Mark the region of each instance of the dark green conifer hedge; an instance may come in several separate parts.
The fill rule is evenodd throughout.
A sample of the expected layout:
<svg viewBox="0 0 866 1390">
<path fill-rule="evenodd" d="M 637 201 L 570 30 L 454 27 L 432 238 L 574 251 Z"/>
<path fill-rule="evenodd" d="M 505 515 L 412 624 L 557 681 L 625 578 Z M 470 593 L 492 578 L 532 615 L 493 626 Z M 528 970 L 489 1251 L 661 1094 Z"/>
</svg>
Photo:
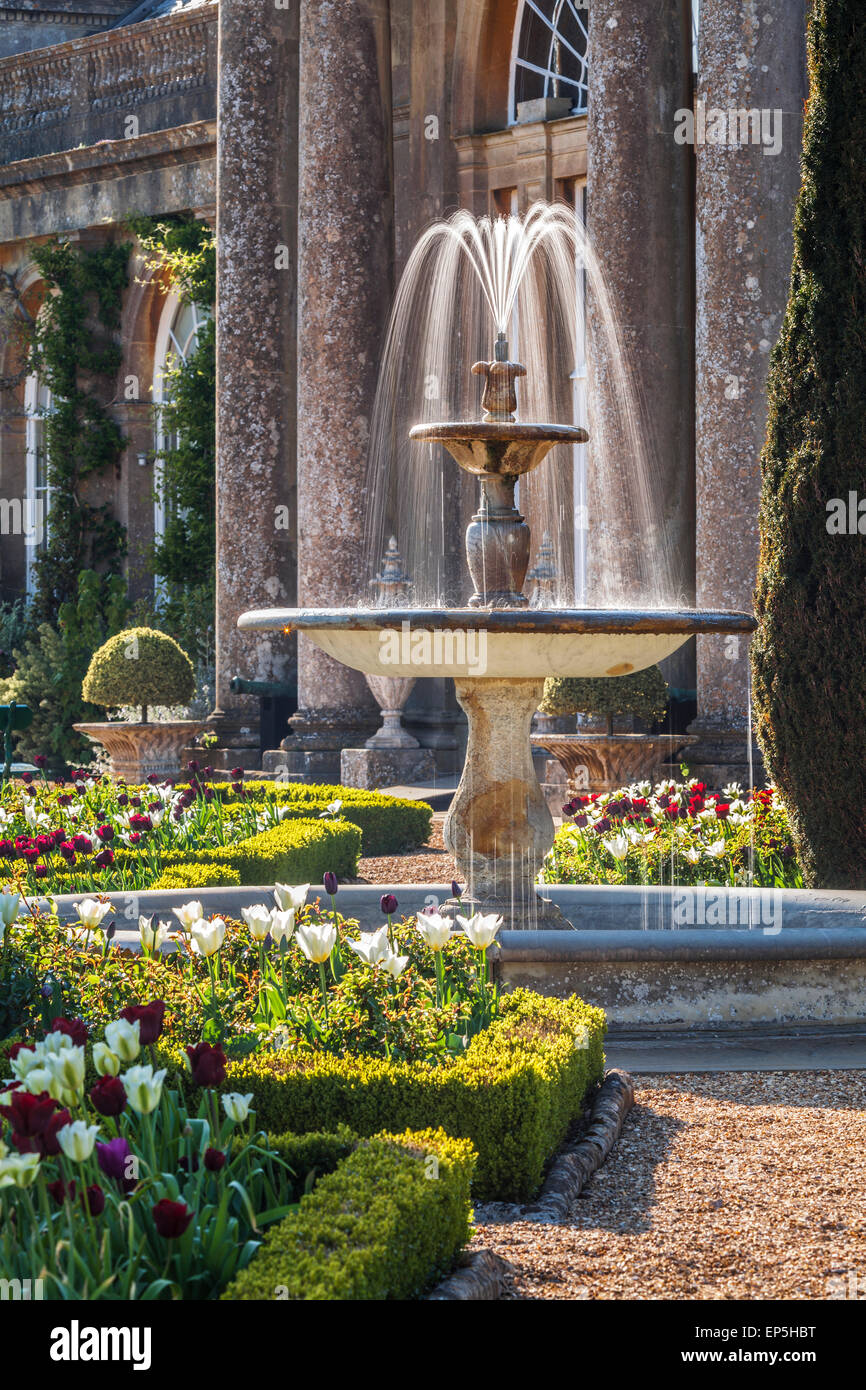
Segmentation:
<svg viewBox="0 0 866 1390">
<path fill-rule="evenodd" d="M 761 548 L 756 598 L 760 626 L 752 645 L 757 732 L 770 775 L 787 802 L 796 852 L 810 886 L 866 888 L 866 234 L 866 81 L 866 9 L 861 0 L 814 0 L 808 35 L 810 94 L 806 112 L 801 190 L 795 214 L 793 263 L 789 303 L 770 371 L 768 434 L 762 457 Z"/>
</svg>

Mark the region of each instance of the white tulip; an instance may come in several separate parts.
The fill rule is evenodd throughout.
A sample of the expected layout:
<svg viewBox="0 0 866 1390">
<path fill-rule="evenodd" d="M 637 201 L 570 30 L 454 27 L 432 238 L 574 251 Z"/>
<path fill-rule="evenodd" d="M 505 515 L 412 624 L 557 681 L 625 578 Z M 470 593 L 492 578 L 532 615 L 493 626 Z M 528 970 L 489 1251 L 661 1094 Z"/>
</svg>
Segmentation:
<svg viewBox="0 0 866 1390">
<path fill-rule="evenodd" d="M 223 1107 L 228 1118 L 235 1123 L 243 1123 L 249 1115 L 254 1093 L 243 1095 L 239 1093 L 226 1093 L 221 1098 Z"/>
<path fill-rule="evenodd" d="M 337 929 L 331 922 L 321 922 L 319 923 L 306 923 L 298 928 L 295 937 L 297 943 L 308 960 L 314 963 L 321 963 L 328 960 L 337 940 Z"/>
<path fill-rule="evenodd" d="M 102 921 L 108 912 L 113 910 L 110 903 L 102 903 L 94 899 L 86 899 L 76 905 L 80 923 L 90 931 L 99 929 Z"/>
<path fill-rule="evenodd" d="M 360 940 L 356 941 L 349 940 L 346 944 L 367 965 L 373 967 L 383 964 L 391 953 L 391 949 L 388 937 L 388 927 L 387 924 L 373 932 L 362 933 Z"/>
<path fill-rule="evenodd" d="M 75 1046 L 71 1037 L 67 1034 L 59 1030 L 47 1034 L 41 1045 L 46 1056 L 50 1054 L 57 1054 Z"/>
<path fill-rule="evenodd" d="M 281 911 L 274 908 L 270 915 L 270 929 L 273 941 L 278 945 L 290 941 L 295 929 L 295 911 L 291 909 Z"/>
<path fill-rule="evenodd" d="M 65 1088 L 61 1080 L 46 1066 L 32 1069 L 22 1081 L 22 1089 L 34 1095 L 46 1093 L 53 1099 L 59 1102 L 65 1102 Z"/>
<path fill-rule="evenodd" d="M 451 938 L 452 933 L 450 921 L 439 914 L 422 912 L 416 916 L 416 928 L 425 943 L 434 951 L 441 951 Z"/>
<path fill-rule="evenodd" d="M 17 919 L 21 894 L 4 891 L 0 892 L 0 923 L 4 928 L 12 925 Z M 2 939 L 2 933 L 0 933 L 0 939 Z"/>
<path fill-rule="evenodd" d="M 96 1138 L 99 1133 L 99 1126 L 94 1124 L 89 1126 L 82 1120 L 78 1120 L 62 1127 L 57 1134 L 58 1143 L 66 1156 L 72 1161 L 81 1163 L 87 1160 L 92 1154 Z"/>
<path fill-rule="evenodd" d="M 726 841 L 722 838 L 706 847 L 706 855 L 711 858 L 718 859 L 724 856 L 727 851 Z"/>
<path fill-rule="evenodd" d="M 136 1066 L 127 1070 L 121 1078 L 125 1088 L 130 1106 L 138 1114 L 149 1114 L 158 1107 L 161 1098 L 163 1082 L 166 1075 L 166 1068 L 155 1071 L 149 1064 Z"/>
<path fill-rule="evenodd" d="M 121 1065 L 121 1059 L 110 1049 L 106 1043 L 101 1041 L 94 1044 L 92 1054 L 95 1069 L 100 1076 L 106 1075 L 118 1076 Z"/>
<path fill-rule="evenodd" d="M 701 859 L 701 851 L 693 847 L 684 851 L 684 856 L 691 864 L 695 864 Z"/>
<path fill-rule="evenodd" d="M 175 915 L 180 922 L 183 929 L 188 932 L 199 922 L 204 918 L 202 903 L 198 901 L 193 901 L 173 910 Z"/>
<path fill-rule="evenodd" d="M 626 835 L 616 835 L 603 840 L 604 846 L 614 858 L 620 861 L 625 859 L 628 853 L 630 846 L 630 841 Z"/>
<path fill-rule="evenodd" d="M 43 1043 L 37 1043 L 33 1048 L 21 1048 L 10 1064 L 11 1069 L 16 1079 L 24 1081 L 29 1073 L 38 1067 L 42 1067 L 45 1059 L 45 1048 Z"/>
<path fill-rule="evenodd" d="M 83 1047 L 73 1047 L 46 1057 L 46 1066 L 64 1089 L 76 1095 L 83 1091 L 85 1072 L 85 1051 Z"/>
<path fill-rule="evenodd" d="M 409 958 L 408 956 L 400 956 L 395 953 L 389 953 L 387 957 L 381 961 L 381 968 L 396 979 L 400 975 L 407 965 Z"/>
<path fill-rule="evenodd" d="M 222 946 L 226 931 L 226 925 L 222 918 L 215 918 L 210 921 L 200 920 L 191 927 L 191 945 L 194 952 L 202 957 L 207 958 L 215 954 Z"/>
<path fill-rule="evenodd" d="M 309 883 L 296 886 L 285 885 L 277 883 L 274 888 L 274 896 L 276 904 L 281 911 L 291 910 L 298 912 L 304 907 L 310 887 Z"/>
<path fill-rule="evenodd" d="M 253 940 L 257 942 L 263 942 L 269 933 L 271 926 L 271 915 L 269 909 L 263 904 L 258 904 L 251 907 L 242 909 L 242 916 L 248 927 Z"/>
<path fill-rule="evenodd" d="M 140 916 L 138 925 L 141 945 L 144 950 L 156 953 L 169 936 L 170 927 L 168 923 L 160 921 L 154 926 L 152 917 Z"/>
<path fill-rule="evenodd" d="M 7 1154 L 5 1147 L 0 1159 L 0 1189 L 10 1186 L 21 1188 L 29 1187 L 36 1177 L 39 1169 L 40 1159 L 39 1154 Z"/>
<path fill-rule="evenodd" d="M 131 1023 L 123 1018 L 107 1024 L 105 1031 L 105 1040 L 109 1049 L 125 1063 L 134 1062 L 141 1050 L 140 1037 L 140 1024 L 138 1020 Z"/>
<path fill-rule="evenodd" d="M 497 933 L 503 922 L 502 916 L 491 914 L 485 915 L 477 913 L 468 918 L 457 915 L 456 920 L 473 946 L 479 950 L 488 948 L 494 941 Z"/>
</svg>

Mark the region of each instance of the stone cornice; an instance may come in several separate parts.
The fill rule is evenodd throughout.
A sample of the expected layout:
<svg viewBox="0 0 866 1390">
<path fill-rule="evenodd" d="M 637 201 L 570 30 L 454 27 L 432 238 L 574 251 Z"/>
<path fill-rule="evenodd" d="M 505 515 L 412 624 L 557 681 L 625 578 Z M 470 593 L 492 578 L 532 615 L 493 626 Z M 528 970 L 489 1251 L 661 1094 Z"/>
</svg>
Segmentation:
<svg viewBox="0 0 866 1390">
<path fill-rule="evenodd" d="M 215 58 L 217 19 L 217 3 L 208 3 L 186 10 L 0 59 L 0 138 L 61 126 L 71 118 L 139 107 L 145 102 L 176 95 L 216 83 Z"/>
<path fill-rule="evenodd" d="M 59 153 L 22 160 L 0 167 L 0 200 L 45 193 L 58 184 L 67 187 L 77 184 L 88 184 L 153 168 L 170 167 L 215 157 L 217 121 L 205 120 L 124 140 L 102 141 L 93 145 Z"/>
</svg>

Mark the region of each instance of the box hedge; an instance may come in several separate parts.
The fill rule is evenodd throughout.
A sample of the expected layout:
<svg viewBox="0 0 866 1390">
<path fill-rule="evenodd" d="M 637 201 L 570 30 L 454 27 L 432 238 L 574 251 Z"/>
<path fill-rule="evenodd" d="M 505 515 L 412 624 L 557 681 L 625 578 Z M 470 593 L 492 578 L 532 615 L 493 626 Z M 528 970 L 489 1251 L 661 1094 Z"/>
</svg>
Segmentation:
<svg viewBox="0 0 866 1390">
<path fill-rule="evenodd" d="M 534 1196 L 542 1180 L 546 1162 L 564 1138 L 572 1121 L 580 1114 L 587 1090 L 603 1078 L 605 1013 L 575 998 L 560 1000 L 517 989 L 503 998 L 500 1014 L 489 1028 L 474 1037 L 463 1055 L 446 1065 L 394 1063 L 381 1059 L 262 1052 L 231 1063 L 224 1089 L 254 1094 L 257 1124 L 271 1132 L 331 1130 L 344 1123 L 361 1135 L 412 1128 L 440 1127 L 454 1137 L 470 1138 L 479 1156 L 473 1187 L 478 1198 L 522 1201 Z"/>
<path fill-rule="evenodd" d="M 246 886 L 270 885 L 278 881 L 291 883 L 320 882 L 325 871 L 332 871 L 341 879 L 355 877 L 361 849 L 361 835 L 358 827 L 343 820 L 288 820 L 229 846 L 216 846 L 194 851 L 184 850 L 162 855 L 162 873 L 149 887 L 167 889 L 231 884 Z M 135 857 L 131 852 L 119 851 L 115 861 L 118 870 Z"/>
<path fill-rule="evenodd" d="M 363 1141 L 300 1202 L 299 1209 L 269 1230 L 250 1264 L 221 1295 L 226 1300 L 392 1300 L 419 1297 L 451 1268 L 471 1233 L 470 1183 L 475 1155 L 469 1142 L 449 1137 L 441 1129 L 397 1134 L 384 1133 Z"/>
</svg>

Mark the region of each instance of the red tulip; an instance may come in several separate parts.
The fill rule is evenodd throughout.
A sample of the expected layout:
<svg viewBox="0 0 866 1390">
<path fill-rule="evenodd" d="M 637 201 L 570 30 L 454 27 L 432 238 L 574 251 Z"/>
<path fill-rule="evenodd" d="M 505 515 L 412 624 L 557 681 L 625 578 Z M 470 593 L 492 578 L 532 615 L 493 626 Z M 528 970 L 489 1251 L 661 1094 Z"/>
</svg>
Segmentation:
<svg viewBox="0 0 866 1390">
<path fill-rule="evenodd" d="M 221 1047 L 212 1045 L 206 1042 L 202 1042 L 194 1046 L 188 1046 L 186 1050 L 193 1079 L 197 1085 L 206 1087 L 219 1085 L 225 1080 L 227 1059 Z"/>
<path fill-rule="evenodd" d="M 193 1218 L 193 1212 L 188 1209 L 185 1203 L 175 1202 L 163 1197 L 153 1208 L 153 1216 L 158 1233 L 166 1239 L 174 1239 L 183 1235 Z"/>
<path fill-rule="evenodd" d="M 104 1074 L 95 1084 L 89 1093 L 90 1099 L 96 1110 L 102 1115 L 108 1117 L 114 1117 L 120 1114 L 125 1109 L 127 1102 L 127 1096 L 125 1088 L 119 1077 Z"/>
<path fill-rule="evenodd" d="M 75 1046 L 86 1046 L 88 1039 L 86 1027 L 82 1019 L 78 1018 L 70 1020 L 63 1017 L 57 1017 L 52 1020 L 48 1032 L 59 1032 L 70 1037 Z"/>
<path fill-rule="evenodd" d="M 166 1005 L 164 1000 L 154 1000 L 148 1004 L 140 1006 L 128 1006 L 120 1011 L 120 1017 L 131 1023 L 140 1022 L 140 1042 L 142 1046 L 151 1045 L 157 1041 L 161 1034 L 163 1029 Z"/>
</svg>

